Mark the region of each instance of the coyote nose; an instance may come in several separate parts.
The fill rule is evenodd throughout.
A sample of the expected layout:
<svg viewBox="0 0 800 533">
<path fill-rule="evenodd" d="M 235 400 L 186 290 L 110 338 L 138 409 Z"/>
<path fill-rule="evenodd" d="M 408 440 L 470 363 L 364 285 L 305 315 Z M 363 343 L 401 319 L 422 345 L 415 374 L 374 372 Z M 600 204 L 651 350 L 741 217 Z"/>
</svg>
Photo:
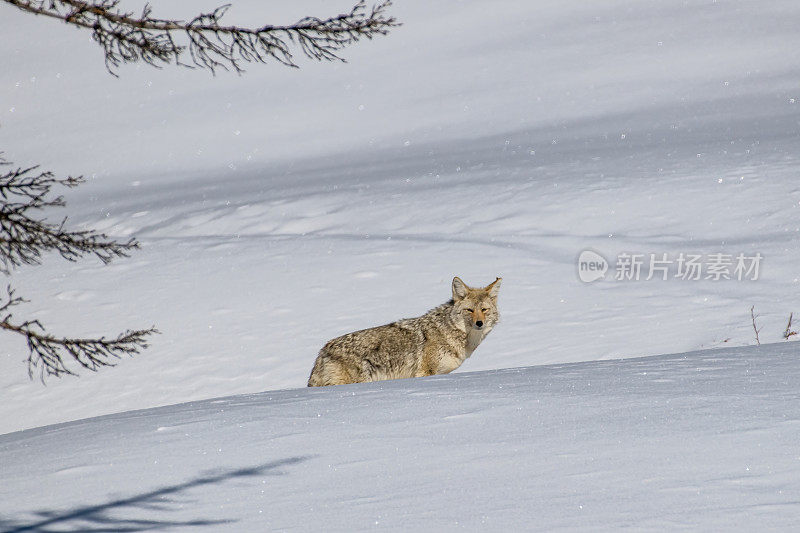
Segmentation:
<svg viewBox="0 0 800 533">
<path fill-rule="evenodd" d="M 475 323 L 478 328 L 481 328 L 483 324 L 483 321 L 479 320 L 475 322 Z"/>
</svg>

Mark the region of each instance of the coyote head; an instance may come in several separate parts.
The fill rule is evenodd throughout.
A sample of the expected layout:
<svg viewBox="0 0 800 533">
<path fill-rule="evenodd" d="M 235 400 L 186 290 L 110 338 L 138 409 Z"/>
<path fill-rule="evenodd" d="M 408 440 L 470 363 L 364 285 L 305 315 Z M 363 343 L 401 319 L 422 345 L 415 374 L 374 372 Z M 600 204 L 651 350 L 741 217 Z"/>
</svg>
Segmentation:
<svg viewBox="0 0 800 533">
<path fill-rule="evenodd" d="M 462 321 L 467 331 L 471 329 L 482 330 L 488 333 L 499 320 L 499 314 L 497 310 L 497 298 L 502 278 L 498 278 L 486 287 L 480 288 L 473 288 L 466 285 L 459 277 L 454 277 L 452 284 L 452 291 L 454 306 L 453 312 L 455 320 Z"/>
</svg>

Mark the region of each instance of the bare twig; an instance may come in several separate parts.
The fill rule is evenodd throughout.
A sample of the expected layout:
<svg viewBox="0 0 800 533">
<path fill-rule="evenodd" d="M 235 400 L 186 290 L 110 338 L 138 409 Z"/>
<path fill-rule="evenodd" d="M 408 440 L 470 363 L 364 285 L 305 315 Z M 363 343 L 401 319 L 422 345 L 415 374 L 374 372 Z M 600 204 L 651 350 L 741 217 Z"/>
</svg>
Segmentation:
<svg viewBox="0 0 800 533">
<path fill-rule="evenodd" d="M 188 21 L 153 18 L 150 5 L 146 4 L 140 15 L 120 10 L 120 0 L 2 0 L 28 12 L 58 19 L 74 26 L 91 30 L 94 40 L 103 48 L 107 70 L 112 74 L 123 63 L 142 61 L 156 67 L 171 63 L 189 67 L 182 60 L 187 49 L 193 65 L 215 72 L 217 68 L 243 73 L 242 62 L 264 63 L 271 59 L 290 67 L 297 67 L 291 48 L 296 46 L 309 58 L 324 61 L 345 61 L 338 54 L 343 48 L 361 40 L 387 34 L 390 28 L 400 25 L 395 18 L 387 14 L 392 0 L 385 0 L 368 10 L 364 0 L 359 0 L 350 12 L 324 19 L 306 17 L 291 25 L 280 26 L 268 25 L 257 28 L 246 28 L 222 25 L 221 20 L 230 5 L 222 6 L 209 13 L 202 13 Z M 181 44 L 179 34 L 183 34 L 188 44 Z"/>
<path fill-rule="evenodd" d="M 786 328 L 783 334 L 784 339 L 788 340 L 791 336 L 796 335 L 797 335 L 797 332 L 792 330 L 792 326 L 793 312 L 790 314 Z"/>
<path fill-rule="evenodd" d="M 51 190 L 54 186 L 75 187 L 83 182 L 82 177 L 55 178 L 51 172 L 41 172 L 34 166 L 25 168 L 17 168 L 0 175 L 0 270 L 8 275 L 13 268 L 25 264 L 38 264 L 43 253 L 54 250 L 67 260 L 74 261 L 87 254 L 95 256 L 106 264 L 116 257 L 127 256 L 139 244 L 133 239 L 120 243 L 92 230 L 69 231 L 64 228 L 66 218 L 59 223 L 52 223 L 32 216 L 32 212 L 65 205 L 62 196 L 52 197 Z M 38 320 L 15 321 L 10 309 L 24 302 L 8 285 L 6 300 L 0 299 L 0 329 L 21 335 L 26 338 L 29 352 L 27 362 L 30 377 L 38 368 L 42 382 L 48 376 L 75 375 L 65 364 L 71 359 L 84 368 L 95 371 L 101 367 L 114 365 L 111 359 L 134 354 L 147 347 L 146 337 L 158 332 L 153 328 L 142 330 L 128 330 L 112 338 L 69 338 L 50 335 Z M 0 152 L 0 166 L 10 167 Z"/>
<path fill-rule="evenodd" d="M 85 181 L 81 177 L 55 178 L 51 172 L 39 172 L 37 167 L 17 168 L 0 175 L 0 271 L 8 274 L 13 267 L 25 264 L 39 264 L 42 253 L 53 249 L 66 259 L 72 261 L 91 253 L 106 264 L 116 257 L 128 256 L 130 251 L 140 246 L 136 240 L 130 239 L 126 242 L 118 242 L 101 233 L 90 230 L 69 231 L 64 228 L 66 217 L 56 224 L 31 216 L 33 211 L 39 211 L 47 208 L 64 206 L 63 196 L 50 197 L 52 187 L 58 185 L 72 189 Z M 8 164 L 0 153 L 0 166 Z"/>
<path fill-rule="evenodd" d="M 757 315 L 754 314 L 754 306 L 752 306 L 750 311 L 753 329 L 754 329 L 756 341 L 757 341 L 757 345 L 760 345 L 760 341 L 759 334 L 761 328 L 757 328 L 756 321 Z"/>
<path fill-rule="evenodd" d="M 66 365 L 64 358 L 72 359 L 84 368 L 95 371 L 102 367 L 115 365 L 110 358 L 119 358 L 123 355 L 133 355 L 148 347 L 147 337 L 158 332 L 154 327 L 144 330 L 126 331 L 111 339 L 104 337 L 85 339 L 55 337 L 46 333 L 44 326 L 37 319 L 14 323 L 11 308 L 24 302 L 22 298 L 15 295 L 15 291 L 8 285 L 6 301 L 0 307 L 0 328 L 26 337 L 29 353 L 27 360 L 29 375 L 32 379 L 37 368 L 43 383 L 46 376 L 76 375 Z"/>
</svg>

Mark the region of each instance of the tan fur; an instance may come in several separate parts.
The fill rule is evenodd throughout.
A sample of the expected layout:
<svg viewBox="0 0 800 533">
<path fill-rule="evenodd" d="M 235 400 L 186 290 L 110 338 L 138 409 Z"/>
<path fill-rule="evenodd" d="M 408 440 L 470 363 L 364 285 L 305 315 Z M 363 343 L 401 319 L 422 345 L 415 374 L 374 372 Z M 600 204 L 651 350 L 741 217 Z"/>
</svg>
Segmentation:
<svg viewBox="0 0 800 533">
<path fill-rule="evenodd" d="M 497 299 L 501 278 L 483 288 L 470 288 L 457 276 L 452 283 L 452 300 L 439 306 L 416 318 L 404 319 L 388 324 L 347 334 L 329 341 L 321 350 L 316 360 L 307 386 L 322 386 L 424 376 L 449 373 L 460 366 L 498 322 Z"/>
</svg>

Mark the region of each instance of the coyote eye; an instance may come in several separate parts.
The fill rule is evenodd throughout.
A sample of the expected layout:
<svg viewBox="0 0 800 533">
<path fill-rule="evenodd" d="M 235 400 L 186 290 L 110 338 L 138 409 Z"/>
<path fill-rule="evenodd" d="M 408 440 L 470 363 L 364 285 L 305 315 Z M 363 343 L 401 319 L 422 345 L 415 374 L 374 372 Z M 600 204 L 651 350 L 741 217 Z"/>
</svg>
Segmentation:
<svg viewBox="0 0 800 533">
<path fill-rule="evenodd" d="M 485 312 L 489 309 L 487 308 L 482 308 L 481 311 L 483 312 Z"/>
<path fill-rule="evenodd" d="M 474 312 L 474 309 L 468 308 L 464 309 L 469 312 Z"/>
</svg>

